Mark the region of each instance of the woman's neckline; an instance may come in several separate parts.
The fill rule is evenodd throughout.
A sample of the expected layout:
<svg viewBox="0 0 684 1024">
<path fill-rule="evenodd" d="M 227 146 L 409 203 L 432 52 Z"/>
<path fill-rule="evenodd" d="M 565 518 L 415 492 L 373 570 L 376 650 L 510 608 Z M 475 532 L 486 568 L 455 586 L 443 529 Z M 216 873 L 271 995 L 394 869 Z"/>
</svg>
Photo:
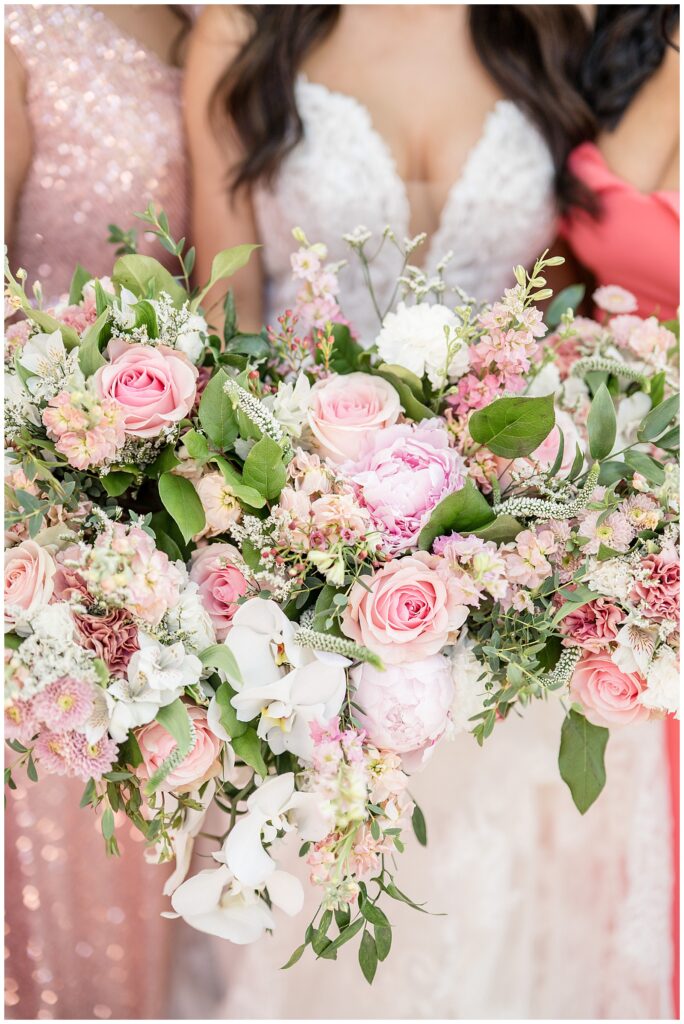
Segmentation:
<svg viewBox="0 0 684 1024">
<path fill-rule="evenodd" d="M 646 199 L 652 196 L 679 197 L 679 189 L 658 188 L 649 190 L 643 190 L 613 170 L 599 146 L 594 141 L 587 141 L 578 146 L 576 152 L 583 150 L 592 154 L 595 159 L 600 165 L 605 174 L 618 183 L 626 190 Z"/>
<path fill-rule="evenodd" d="M 146 58 L 166 72 L 180 74 L 182 69 L 166 61 L 163 57 L 141 41 L 132 33 L 124 29 L 96 5 L 88 4 L 73 5 L 77 10 L 86 12 L 95 20 L 100 21 L 109 26 L 126 42 L 132 45 L 145 54 Z"/>
</svg>

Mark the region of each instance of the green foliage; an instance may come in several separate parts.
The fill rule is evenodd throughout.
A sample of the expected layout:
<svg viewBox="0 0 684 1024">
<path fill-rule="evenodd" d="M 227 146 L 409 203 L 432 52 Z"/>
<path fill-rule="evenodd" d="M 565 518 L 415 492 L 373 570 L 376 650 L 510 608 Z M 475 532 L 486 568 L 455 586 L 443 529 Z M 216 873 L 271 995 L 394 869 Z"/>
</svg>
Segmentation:
<svg viewBox="0 0 684 1024">
<path fill-rule="evenodd" d="M 427 846 L 427 827 L 424 815 L 418 804 L 415 804 L 412 816 L 412 826 L 418 842 L 423 846 Z"/>
<path fill-rule="evenodd" d="M 359 363 L 364 351 L 360 345 L 353 339 L 348 327 L 342 324 L 332 324 L 332 334 L 334 341 L 330 355 L 329 366 L 335 373 L 346 374 L 359 369 Z M 317 363 L 322 364 L 324 360 L 321 352 L 317 349 L 316 358 Z"/>
<path fill-rule="evenodd" d="M 93 275 L 88 271 L 78 262 L 71 280 L 68 301 L 71 306 L 81 302 L 83 295 L 83 288 L 89 281 L 93 279 Z"/>
<path fill-rule="evenodd" d="M 594 397 L 588 415 L 588 432 L 590 452 L 593 458 L 599 460 L 606 458 L 610 454 L 614 447 L 617 429 L 617 420 L 613 400 L 605 384 L 601 384 Z"/>
<path fill-rule="evenodd" d="M 252 244 L 245 244 L 223 250 L 216 255 L 212 262 L 211 272 L 209 281 L 193 300 L 190 307 L 196 311 L 203 299 L 213 286 L 221 280 L 227 279 L 247 264 L 252 254 L 259 246 Z"/>
<path fill-rule="evenodd" d="M 203 529 L 205 525 L 205 516 L 203 506 L 191 481 L 172 473 L 164 473 L 159 479 L 159 496 L 165 508 L 176 523 L 186 543 Z"/>
<path fill-rule="evenodd" d="M 238 684 L 242 684 L 242 678 L 240 670 L 234 655 L 230 649 L 224 644 L 215 644 L 205 649 L 200 655 L 200 659 L 203 665 L 220 670 L 225 673 L 228 678 Z"/>
<path fill-rule="evenodd" d="M 358 954 L 359 964 L 365 979 L 370 984 L 372 984 L 377 969 L 378 959 L 377 948 L 374 940 L 369 931 L 364 931 L 361 941 Z"/>
<path fill-rule="evenodd" d="M 138 254 L 121 256 L 115 263 L 112 275 L 112 279 L 115 284 L 128 289 L 138 298 L 146 298 L 153 297 L 163 290 L 167 292 L 176 306 L 180 306 L 187 298 L 187 294 L 165 267 L 152 257 Z"/>
<path fill-rule="evenodd" d="M 601 793 L 606 781 L 604 757 L 609 734 L 608 729 L 593 725 L 580 713 L 571 709 L 565 719 L 561 731 L 561 741 L 559 755 L 559 767 L 561 776 L 569 788 L 574 802 L 581 814 L 585 813 Z"/>
<path fill-rule="evenodd" d="M 483 539 L 501 544 L 514 540 L 518 533 L 523 529 L 523 525 L 511 515 L 503 513 L 499 515 L 490 523 L 482 527 L 479 527 L 471 531 L 474 535 Z"/>
<path fill-rule="evenodd" d="M 263 778 L 267 776 L 267 768 L 262 755 L 262 745 L 260 740 L 257 735 L 256 730 L 252 728 L 248 728 L 242 735 L 238 736 L 233 739 L 233 748 L 236 754 L 243 762 L 251 767 Z"/>
<path fill-rule="evenodd" d="M 402 367 L 389 364 L 381 364 L 374 372 L 393 386 L 398 393 L 402 407 L 408 416 L 417 422 L 427 418 L 432 418 L 435 414 L 423 401 L 424 397 L 422 383 L 414 374 Z"/>
<path fill-rule="evenodd" d="M 645 418 L 638 432 L 639 441 L 651 441 L 659 437 L 677 415 L 679 410 L 680 394 L 674 394 L 653 408 Z"/>
<path fill-rule="evenodd" d="M 286 467 L 283 461 L 283 452 L 279 445 L 268 435 L 263 435 L 251 449 L 245 461 L 243 472 L 243 480 L 246 485 L 252 487 L 268 500 L 274 500 L 278 498 L 286 480 Z"/>
<path fill-rule="evenodd" d="M 247 732 L 249 727 L 247 723 L 239 721 L 231 701 L 236 692 L 226 681 L 219 686 L 216 692 L 216 697 L 220 712 L 220 720 L 223 727 L 231 738 L 233 740 L 242 736 Z"/>
<path fill-rule="evenodd" d="M 182 759 L 189 753 L 193 745 L 193 736 L 191 723 L 186 706 L 179 697 L 178 698 L 170 704 L 160 708 L 156 716 L 156 721 L 175 739 L 177 746 L 171 755 L 157 770 L 148 781 L 146 788 L 148 795 L 152 794 L 164 780 L 169 772 L 174 766 L 178 758 Z"/>
<path fill-rule="evenodd" d="M 218 466 L 237 499 L 252 508 L 262 508 L 266 502 L 266 498 L 259 490 L 252 486 L 246 484 L 243 477 L 227 460 L 219 456 L 214 456 L 213 460 Z"/>
<path fill-rule="evenodd" d="M 474 441 L 487 447 L 496 455 L 506 458 L 515 458 L 529 455 L 543 442 L 555 425 L 554 400 L 553 395 L 536 398 L 519 397 L 498 399 L 470 416 L 469 431 Z"/>
<path fill-rule="evenodd" d="M 228 396 L 223 389 L 228 376 L 223 369 L 218 369 L 205 388 L 200 401 L 198 413 L 199 420 L 208 437 L 218 450 L 225 451 L 231 448 L 238 435 L 238 426 L 233 407 Z"/>
<path fill-rule="evenodd" d="M 648 481 L 656 486 L 662 486 L 665 480 L 665 472 L 662 466 L 650 456 L 644 453 L 634 450 L 628 450 L 624 456 L 625 461 L 631 468 L 631 469 L 645 477 Z"/>
<path fill-rule="evenodd" d="M 570 308 L 574 314 L 583 300 L 586 288 L 581 284 L 576 284 L 563 289 L 551 302 L 546 312 L 545 321 L 549 328 L 554 329 L 559 325 L 564 314 Z"/>
<path fill-rule="evenodd" d="M 100 341 L 103 330 L 108 322 L 108 311 L 104 310 L 97 318 L 85 331 L 80 342 L 78 358 L 81 370 L 86 377 L 92 376 L 101 366 L 105 365 L 105 360 L 100 351 Z"/>
<path fill-rule="evenodd" d="M 428 551 L 437 537 L 455 532 L 468 534 L 493 522 L 495 518 L 494 513 L 484 497 L 469 479 L 461 490 L 450 494 L 437 505 L 419 536 L 419 548 Z"/>
<path fill-rule="evenodd" d="M 136 478 L 134 473 L 121 471 L 111 471 L 101 477 L 101 482 L 105 490 L 110 497 L 119 497 L 129 488 Z"/>
</svg>

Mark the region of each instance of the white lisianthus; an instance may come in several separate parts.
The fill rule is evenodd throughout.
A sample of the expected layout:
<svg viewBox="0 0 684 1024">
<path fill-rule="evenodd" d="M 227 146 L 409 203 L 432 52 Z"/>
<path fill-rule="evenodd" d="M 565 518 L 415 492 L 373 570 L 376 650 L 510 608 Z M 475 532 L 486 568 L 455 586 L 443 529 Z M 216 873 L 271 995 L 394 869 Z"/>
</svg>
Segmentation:
<svg viewBox="0 0 684 1024">
<path fill-rule="evenodd" d="M 478 660 L 473 653 L 474 644 L 463 628 L 457 643 L 450 648 L 449 657 L 454 688 L 454 697 L 450 714 L 450 724 L 447 728 L 447 736 L 452 737 L 463 732 L 471 732 L 478 724 L 470 719 L 484 710 L 484 700 L 486 696 L 485 684 L 491 676 L 489 669 Z"/>
<path fill-rule="evenodd" d="M 184 353 L 192 363 L 196 363 L 204 351 L 205 339 L 210 332 L 205 318 L 199 314 L 194 313 L 190 315 L 176 337 L 175 348 Z"/>
<path fill-rule="evenodd" d="M 300 373 L 295 383 L 280 383 L 277 391 L 274 395 L 266 396 L 262 401 L 287 433 L 294 439 L 298 439 L 301 435 L 304 423 L 306 422 L 311 390 L 311 384 L 304 373 Z"/>
<path fill-rule="evenodd" d="M 680 702 L 680 682 L 679 659 L 675 651 L 667 645 L 662 645 L 651 662 L 646 676 L 647 687 L 640 695 L 638 699 L 641 704 L 651 709 L 668 713 L 674 713 L 679 718 Z"/>
<path fill-rule="evenodd" d="M 445 305 L 424 303 L 408 306 L 403 302 L 398 305 L 396 312 L 387 313 L 376 341 L 379 355 L 385 363 L 401 366 L 410 371 L 420 378 L 426 373 L 434 388 L 442 387 L 446 382 L 464 376 L 470 365 L 468 346 L 457 334 L 460 322 L 456 315 Z"/>
<path fill-rule="evenodd" d="M 171 901 L 174 913 L 165 913 L 167 917 L 182 917 L 192 928 L 240 944 L 254 943 L 268 930 L 272 930 L 276 923 L 272 912 L 259 891 L 242 885 L 234 877 L 226 866 L 222 865 L 214 869 L 206 869 L 182 883 L 174 892 Z M 282 870 L 271 873 L 266 891 L 272 905 L 278 907 L 291 916 L 298 914 L 303 904 L 303 890 L 298 879 Z"/>
<path fill-rule="evenodd" d="M 166 625 L 171 633 L 184 633 L 184 645 L 192 653 L 200 653 L 217 642 L 211 618 L 205 608 L 200 595 L 198 583 L 189 582 L 181 593 L 178 603 L 166 615 Z"/>
</svg>

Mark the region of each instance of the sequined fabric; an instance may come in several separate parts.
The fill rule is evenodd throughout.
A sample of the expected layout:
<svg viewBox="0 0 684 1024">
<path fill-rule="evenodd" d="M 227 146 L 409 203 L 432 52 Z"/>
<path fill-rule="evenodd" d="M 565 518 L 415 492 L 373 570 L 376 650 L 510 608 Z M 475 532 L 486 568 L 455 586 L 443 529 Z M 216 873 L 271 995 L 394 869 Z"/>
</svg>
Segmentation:
<svg viewBox="0 0 684 1024">
<path fill-rule="evenodd" d="M 46 295 L 54 297 L 68 289 L 71 274 L 78 261 L 95 275 L 104 275 L 111 267 L 113 248 L 105 243 L 110 222 L 127 229 L 134 225 L 133 212 L 140 210 L 151 200 L 165 209 L 176 237 L 183 235 L 186 212 L 185 159 L 180 101 L 180 71 L 168 66 L 107 19 L 104 14 L 87 5 L 9 5 L 5 9 L 6 37 L 26 70 L 28 107 L 33 139 L 32 163 L 23 189 L 13 231 L 12 262 L 40 279 Z M 139 232 L 139 250 L 169 260 L 159 245 Z"/>
<path fill-rule="evenodd" d="M 106 242 L 108 223 L 133 226 L 132 212 L 143 208 L 150 199 L 166 210 L 176 237 L 185 233 L 186 189 L 180 101 L 180 75 L 123 33 L 102 14 L 89 6 L 6 6 L 6 36 L 26 71 L 28 104 L 33 136 L 33 160 L 22 193 L 13 233 L 12 262 L 40 279 L 49 298 L 66 291 L 77 260 L 96 276 L 111 269 L 113 250 Z M 107 859 L 96 815 L 78 807 L 83 785 L 78 781 L 46 776 L 37 786 L 18 776 L 19 788 L 10 794 L 6 813 L 5 852 L 6 946 L 5 950 L 6 1016 L 11 1019 L 142 1019 L 164 1017 L 168 951 L 172 938 L 183 925 L 158 916 L 169 904 L 161 894 L 165 869 L 144 863 L 142 843 L 125 820 L 118 830 L 122 857 Z M 170 260 L 160 247 L 139 236 L 140 250 Z"/>
</svg>

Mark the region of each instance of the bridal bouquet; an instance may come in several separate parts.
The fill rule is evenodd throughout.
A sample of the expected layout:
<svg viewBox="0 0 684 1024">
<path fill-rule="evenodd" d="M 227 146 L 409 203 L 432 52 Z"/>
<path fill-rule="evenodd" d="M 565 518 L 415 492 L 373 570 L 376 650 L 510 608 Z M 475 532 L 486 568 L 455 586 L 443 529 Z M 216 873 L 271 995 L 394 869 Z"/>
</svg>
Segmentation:
<svg viewBox="0 0 684 1024">
<path fill-rule="evenodd" d="M 560 260 L 545 255 L 494 305 L 482 306 L 460 292 L 450 302 L 441 271 L 432 279 L 410 263 L 421 238 L 399 243 L 388 230 L 381 243 L 399 247 L 405 263 L 389 308 L 383 311 L 373 289 L 368 233 L 359 229 L 347 237 L 379 311 L 377 337 L 361 345 L 337 298 L 341 266 L 326 263 L 326 249 L 296 232 L 297 303 L 260 334 L 241 333 L 230 294 L 220 339 L 200 307 L 211 286 L 246 264 L 253 246 L 242 246 L 217 255 L 207 287 L 190 291 L 193 252 L 171 238 L 167 219 L 149 209 L 142 218 L 181 263 L 177 278 L 151 258 L 124 251 L 107 279 L 94 280 L 79 266 L 64 302 L 45 310 L 39 288 L 28 298 L 24 272 L 7 273 L 6 383 L 7 505 L 5 592 L 6 734 L 17 759 L 5 771 L 10 788 L 17 763 L 35 780 L 43 772 L 80 777 L 86 783 L 82 804 L 97 809 L 108 851 L 116 853 L 116 829 L 126 815 L 143 833 L 156 860 L 176 862 L 165 887 L 173 911 L 194 927 L 239 943 L 252 942 L 303 907 L 302 882 L 281 866 L 281 848 L 294 842 L 321 902 L 288 966 L 310 947 L 316 956 L 335 960 L 341 945 L 358 936 L 360 966 L 369 983 L 392 946 L 387 905 L 396 900 L 421 909 L 398 885 L 394 874 L 410 828 L 424 845 L 428 826 L 410 794 L 412 774 L 428 766 L 435 745 L 465 731 L 480 743 L 536 698 L 565 703 L 558 767 L 580 812 L 586 812 L 605 783 L 604 753 L 610 729 L 676 712 L 678 692 L 679 543 L 677 481 L 676 326 L 634 316 L 635 299 L 620 288 L 598 289 L 598 320 L 573 317 L 582 290 L 570 289 L 549 305 L 545 321 L 535 303 L 550 298 L 543 271 Z M 192 850 L 211 804 L 224 813 L 210 867 L 190 875 Z"/>
</svg>

